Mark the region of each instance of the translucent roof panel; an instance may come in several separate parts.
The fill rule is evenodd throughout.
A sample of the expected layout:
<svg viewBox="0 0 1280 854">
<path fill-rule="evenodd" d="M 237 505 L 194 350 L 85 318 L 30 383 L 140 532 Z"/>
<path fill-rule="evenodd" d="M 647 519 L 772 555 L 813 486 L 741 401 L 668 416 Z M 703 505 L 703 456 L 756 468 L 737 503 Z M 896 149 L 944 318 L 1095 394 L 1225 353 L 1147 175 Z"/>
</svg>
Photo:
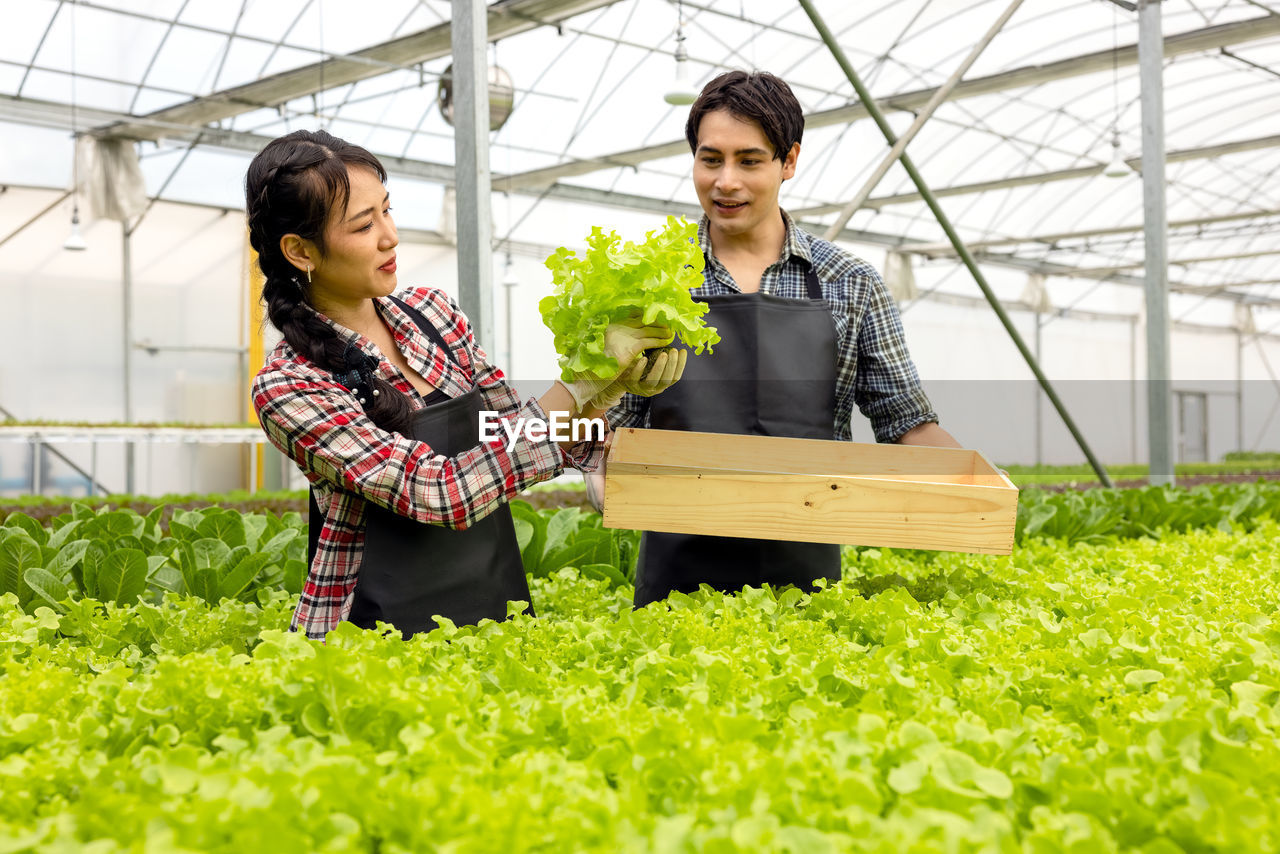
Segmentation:
<svg viewBox="0 0 1280 854">
<path fill-rule="evenodd" d="M 291 130 L 323 126 L 389 159 L 411 181 L 435 181 L 434 200 L 454 163 L 454 132 L 437 105 L 439 82 L 450 63 L 448 0 L 381 0 L 374 15 L 364 0 L 29 0 L 8 10 L 0 36 L 0 182 L 45 188 L 69 186 L 73 102 L 80 132 L 137 137 L 148 191 L 165 199 L 234 207 L 247 158 L 268 139 Z M 808 116 L 798 174 L 783 187 L 782 204 L 820 231 L 861 188 L 889 146 L 801 7 L 764 0 L 502 0 L 492 6 L 494 27 L 519 27 L 490 45 L 489 60 L 509 72 L 515 88 L 514 111 L 491 139 L 490 166 L 496 179 L 513 175 L 525 212 L 498 236 L 563 243 L 544 234 L 557 220 L 539 215 L 570 195 L 655 214 L 664 205 L 695 206 L 684 128 L 686 109 L 664 103 L 680 24 L 695 86 L 730 68 L 765 68 L 787 79 Z M 1049 287 L 1073 293 L 1082 279 L 1127 288 L 1142 276 L 1141 179 L 1099 176 L 1117 141 L 1121 155 L 1141 169 L 1142 130 L 1135 13 L 1107 0 L 1065 0 L 1021 5 L 913 141 L 908 151 L 958 229 L 990 264 L 1080 271 L 1051 277 Z M 1266 0 L 1163 0 L 1164 104 L 1169 258 L 1175 262 L 1168 277 L 1176 287 L 1221 288 L 1214 301 L 1280 298 L 1273 283 L 1280 185 L 1280 4 Z M 816 0 L 815 6 L 900 134 L 1007 7 L 1008 0 Z M 843 239 L 876 245 L 944 243 L 945 236 L 902 166 L 894 164 L 849 222 Z M 414 211 L 413 221 L 432 228 L 436 211 Z M 945 246 L 932 264 L 955 268 Z"/>
</svg>

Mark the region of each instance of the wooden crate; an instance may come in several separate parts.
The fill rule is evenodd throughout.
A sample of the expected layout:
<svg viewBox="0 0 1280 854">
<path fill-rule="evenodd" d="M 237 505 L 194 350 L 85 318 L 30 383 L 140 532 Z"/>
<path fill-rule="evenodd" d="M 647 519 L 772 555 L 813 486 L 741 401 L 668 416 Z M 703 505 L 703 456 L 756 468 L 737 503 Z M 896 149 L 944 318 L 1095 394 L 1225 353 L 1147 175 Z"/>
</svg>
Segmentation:
<svg viewBox="0 0 1280 854">
<path fill-rule="evenodd" d="M 622 429 L 615 433 L 607 464 L 604 527 L 682 533 L 999 554 L 1012 552 L 1019 490 L 979 452 L 971 450 L 643 429 Z"/>
</svg>

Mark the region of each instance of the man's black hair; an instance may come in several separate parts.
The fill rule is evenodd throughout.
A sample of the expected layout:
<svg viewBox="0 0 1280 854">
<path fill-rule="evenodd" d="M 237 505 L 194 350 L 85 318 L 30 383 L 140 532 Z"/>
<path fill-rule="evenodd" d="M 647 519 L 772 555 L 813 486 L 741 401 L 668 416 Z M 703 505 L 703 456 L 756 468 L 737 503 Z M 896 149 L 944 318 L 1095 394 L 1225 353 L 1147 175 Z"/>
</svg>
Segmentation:
<svg viewBox="0 0 1280 854">
<path fill-rule="evenodd" d="M 721 74 L 708 83 L 690 109 L 685 130 L 692 151 L 696 153 L 698 145 L 698 129 L 705 114 L 722 109 L 741 119 L 751 120 L 758 124 L 774 149 L 774 159 L 784 160 L 794 144 L 799 143 L 803 134 L 804 118 L 802 108 L 787 83 L 768 72 L 748 72 L 737 70 Z"/>
</svg>

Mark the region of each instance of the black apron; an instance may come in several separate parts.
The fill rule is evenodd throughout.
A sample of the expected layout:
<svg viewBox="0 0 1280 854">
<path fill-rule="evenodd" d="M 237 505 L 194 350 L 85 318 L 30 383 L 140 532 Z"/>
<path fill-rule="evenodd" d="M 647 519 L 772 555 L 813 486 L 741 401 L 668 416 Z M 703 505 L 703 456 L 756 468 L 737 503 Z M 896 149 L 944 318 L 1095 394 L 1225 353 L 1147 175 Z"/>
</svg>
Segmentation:
<svg viewBox="0 0 1280 854">
<path fill-rule="evenodd" d="M 394 624 L 405 637 L 437 627 L 432 615 L 441 615 L 460 625 L 475 624 L 485 618 L 501 621 L 507 618 L 508 601 L 532 602 L 509 506 L 506 502 L 464 531 L 418 522 L 366 501 L 364 554 L 348 620 L 361 628 L 374 628 L 377 620 Z M 482 398 L 477 388 L 451 400 L 438 390 L 425 399 L 426 407 L 416 411 L 406 437 L 429 444 L 435 453 L 452 456 L 477 446 Z M 420 312 L 397 298 L 392 298 L 447 355 L 450 351 L 439 332 Z M 312 559 L 323 520 L 312 496 L 310 512 Z"/>
<path fill-rule="evenodd" d="M 811 266 L 806 273 L 807 299 L 790 299 L 759 293 L 720 295 L 702 298 L 710 306 L 704 320 L 722 336 L 713 353 L 689 357 L 682 380 L 650 401 L 650 428 L 830 440 L 834 439 L 837 340 L 834 321 Z M 643 532 L 636 574 L 635 604 L 637 608 L 666 597 L 671 591 L 695 592 L 702 583 L 724 592 L 766 584 L 810 589 L 820 577 L 834 581 L 840 579 L 840 547 L 834 544 L 794 542 L 653 532 Z"/>
</svg>

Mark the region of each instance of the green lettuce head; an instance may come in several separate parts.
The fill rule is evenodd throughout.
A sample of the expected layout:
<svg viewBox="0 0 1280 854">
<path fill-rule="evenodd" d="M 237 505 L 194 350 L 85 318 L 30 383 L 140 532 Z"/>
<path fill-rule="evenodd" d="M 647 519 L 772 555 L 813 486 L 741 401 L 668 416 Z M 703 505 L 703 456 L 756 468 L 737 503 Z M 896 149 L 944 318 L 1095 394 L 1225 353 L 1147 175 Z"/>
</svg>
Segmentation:
<svg viewBox="0 0 1280 854">
<path fill-rule="evenodd" d="M 593 227 L 583 257 L 563 247 L 547 258 L 546 265 L 553 273 L 554 292 L 540 301 L 539 309 L 545 324 L 553 333 L 563 379 L 570 380 L 575 373 L 590 372 L 604 379 L 615 375 L 620 365 L 604 352 L 606 326 L 641 313 L 645 325 L 659 323 L 669 326 L 679 340 L 699 354 L 721 340 L 713 327 L 707 327 L 702 319 L 709 307 L 693 299 L 688 291 L 703 284 L 704 259 L 697 241 L 697 225 L 670 215 L 664 229 L 647 232 L 644 243 L 623 242 L 616 232 Z"/>
</svg>

